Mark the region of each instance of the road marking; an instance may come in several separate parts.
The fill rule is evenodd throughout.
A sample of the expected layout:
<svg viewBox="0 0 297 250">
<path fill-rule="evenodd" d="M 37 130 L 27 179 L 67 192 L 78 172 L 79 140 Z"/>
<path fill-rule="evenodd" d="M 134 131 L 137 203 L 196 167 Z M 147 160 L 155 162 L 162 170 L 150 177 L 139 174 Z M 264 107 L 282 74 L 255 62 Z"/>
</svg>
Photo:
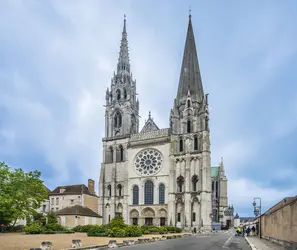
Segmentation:
<svg viewBox="0 0 297 250">
<path fill-rule="evenodd" d="M 232 234 L 230 237 L 225 243 L 222 247 L 223 248 L 228 248 L 226 249 L 230 248 L 227 246 L 230 240 L 232 240 L 235 234 Z"/>
</svg>

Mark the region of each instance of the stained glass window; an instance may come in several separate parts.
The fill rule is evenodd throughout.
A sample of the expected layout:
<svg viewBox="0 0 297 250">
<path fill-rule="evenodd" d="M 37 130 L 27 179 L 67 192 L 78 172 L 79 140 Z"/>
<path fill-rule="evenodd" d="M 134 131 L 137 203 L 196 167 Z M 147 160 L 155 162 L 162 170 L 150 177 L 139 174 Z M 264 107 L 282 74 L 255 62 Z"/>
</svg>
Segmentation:
<svg viewBox="0 0 297 250">
<path fill-rule="evenodd" d="M 154 189 L 154 185 L 152 181 L 147 181 L 145 184 L 145 188 L 144 192 L 145 190 L 144 196 L 145 194 L 145 204 L 153 204 L 153 202 L 154 198 L 153 200 L 154 191 L 153 193 Z"/>
<path fill-rule="evenodd" d="M 139 188 L 136 184 L 133 188 L 133 205 L 138 205 L 139 203 Z"/>
<path fill-rule="evenodd" d="M 165 202 L 165 186 L 164 184 L 160 184 L 159 187 L 159 204 L 164 204 Z"/>
</svg>

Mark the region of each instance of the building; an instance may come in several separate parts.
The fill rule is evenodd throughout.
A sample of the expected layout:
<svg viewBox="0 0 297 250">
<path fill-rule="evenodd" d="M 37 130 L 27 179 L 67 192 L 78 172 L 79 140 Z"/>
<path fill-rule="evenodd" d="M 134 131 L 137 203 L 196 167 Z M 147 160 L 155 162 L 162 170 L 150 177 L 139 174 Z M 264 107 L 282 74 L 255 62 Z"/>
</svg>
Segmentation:
<svg viewBox="0 0 297 250">
<path fill-rule="evenodd" d="M 115 216 L 122 215 L 126 223 L 142 225 L 179 225 L 186 230 L 197 228 L 210 229 L 212 222 L 212 189 L 210 147 L 209 114 L 208 109 L 208 95 L 204 94 L 198 61 L 192 23 L 190 14 L 178 88 L 169 117 L 169 128 L 159 129 L 150 113 L 143 128 L 139 131 L 139 101 L 136 97 L 136 80 L 133 80 L 129 56 L 126 26 L 125 19 L 123 29 L 117 69 L 112 78 L 110 87 L 106 92 L 105 129 L 105 136 L 103 140 L 103 154 L 99 182 L 99 212 L 103 217 L 103 224 L 107 223 Z M 224 190 L 226 179 L 222 183 L 219 195 L 222 195 L 221 206 L 215 207 L 220 211 L 227 201 L 226 189 Z M 220 175 L 224 175 L 221 168 Z"/>
<path fill-rule="evenodd" d="M 234 218 L 234 227 L 236 227 L 236 228 L 240 226 L 240 218 L 237 212 Z"/>
<path fill-rule="evenodd" d="M 102 216 L 99 215 L 88 207 L 84 207 L 80 205 L 76 205 L 72 206 L 69 206 L 62 209 L 56 212 L 59 218 L 59 223 L 63 226 L 67 227 L 68 228 L 72 228 L 78 225 L 92 225 L 97 224 L 101 225 L 102 223 Z"/>
<path fill-rule="evenodd" d="M 219 165 L 211 168 L 212 195 L 212 218 L 213 224 L 217 223 L 225 227 L 232 227 L 234 223 L 234 210 L 233 205 L 231 206 L 228 205 L 227 182 L 227 178 L 225 174 L 225 170 L 223 160 L 221 157 L 221 161 Z"/>
<path fill-rule="evenodd" d="M 44 214 L 45 214 L 50 211 L 50 203 L 49 196 L 51 192 L 45 185 L 45 187 L 47 191 L 47 195 L 48 193 L 47 200 L 46 198 L 42 204 L 41 204 L 40 208 L 37 209 L 37 212 Z"/>
<path fill-rule="evenodd" d="M 90 179 L 88 181 L 88 187 L 83 184 L 64 186 L 59 186 L 54 189 L 49 195 L 50 205 L 50 210 L 54 212 L 58 211 L 64 208 L 71 206 L 79 205 L 90 209 L 96 213 L 98 213 L 98 199 L 99 199 L 94 190 L 94 181 Z"/>
</svg>

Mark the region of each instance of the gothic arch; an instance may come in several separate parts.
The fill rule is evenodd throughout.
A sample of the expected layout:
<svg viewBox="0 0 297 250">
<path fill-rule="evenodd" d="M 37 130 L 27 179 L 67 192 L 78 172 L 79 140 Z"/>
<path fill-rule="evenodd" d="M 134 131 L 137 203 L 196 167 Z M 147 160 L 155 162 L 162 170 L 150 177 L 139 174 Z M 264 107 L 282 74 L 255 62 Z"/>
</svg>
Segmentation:
<svg viewBox="0 0 297 250">
<path fill-rule="evenodd" d="M 144 217 L 155 217 L 155 212 L 152 208 L 146 207 L 148 208 L 144 208 L 141 213 L 141 216 Z"/>
<path fill-rule="evenodd" d="M 158 215 L 158 217 L 166 217 L 167 219 L 167 210 L 163 208 L 162 208 L 160 209 L 159 209 L 157 213 Z"/>
<path fill-rule="evenodd" d="M 123 196 L 123 185 L 122 184 L 118 184 L 117 187 L 118 191 L 118 195 L 121 196 Z"/>
<path fill-rule="evenodd" d="M 118 203 L 117 207 L 117 211 L 118 213 L 122 213 L 123 211 L 123 205 L 120 203 Z"/>
<path fill-rule="evenodd" d="M 132 209 L 130 212 L 130 218 L 139 218 L 139 211 L 136 209 Z"/>
<path fill-rule="evenodd" d="M 120 128 L 122 125 L 122 115 L 120 111 L 118 110 L 117 109 L 114 113 L 113 118 L 113 124 L 114 126 L 112 127 L 116 128 Z"/>
<path fill-rule="evenodd" d="M 120 144 L 117 148 L 117 152 L 116 156 L 117 158 L 117 162 L 121 162 L 124 161 L 124 147 L 121 145 Z"/>
</svg>

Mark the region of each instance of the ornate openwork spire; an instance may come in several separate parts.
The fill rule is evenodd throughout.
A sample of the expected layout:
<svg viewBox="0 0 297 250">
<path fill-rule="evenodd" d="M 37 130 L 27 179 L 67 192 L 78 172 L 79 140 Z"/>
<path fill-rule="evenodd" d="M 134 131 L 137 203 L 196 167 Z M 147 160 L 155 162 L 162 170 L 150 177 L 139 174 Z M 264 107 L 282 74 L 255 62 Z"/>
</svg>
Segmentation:
<svg viewBox="0 0 297 250">
<path fill-rule="evenodd" d="M 186 40 L 181 70 L 177 95 L 177 102 L 180 103 L 183 98 L 187 97 L 188 91 L 190 91 L 192 99 L 199 102 L 202 102 L 204 94 L 203 89 L 199 66 L 198 59 L 195 42 L 191 18 L 191 11 L 189 14 L 189 20 Z"/>
<path fill-rule="evenodd" d="M 159 129 L 155 122 L 154 122 L 152 117 L 151 116 L 151 112 L 149 111 L 148 119 L 145 123 L 144 127 L 142 128 L 141 133 L 146 132 L 152 131 L 159 130 Z"/>
<path fill-rule="evenodd" d="M 126 15 L 124 15 L 124 24 L 122 33 L 122 37 L 121 41 L 119 57 L 117 70 L 118 72 L 125 71 L 130 73 L 130 69 L 129 54 L 128 44 L 126 26 Z"/>
</svg>

